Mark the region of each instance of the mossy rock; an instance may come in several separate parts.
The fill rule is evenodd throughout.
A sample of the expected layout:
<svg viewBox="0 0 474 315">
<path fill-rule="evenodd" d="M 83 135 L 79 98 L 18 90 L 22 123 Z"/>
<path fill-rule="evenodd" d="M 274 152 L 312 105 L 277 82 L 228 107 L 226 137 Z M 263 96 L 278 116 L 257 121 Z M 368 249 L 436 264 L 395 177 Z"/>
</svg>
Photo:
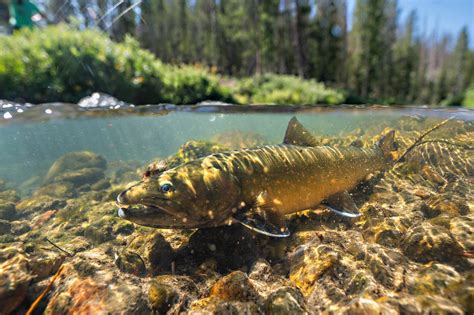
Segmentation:
<svg viewBox="0 0 474 315">
<path fill-rule="evenodd" d="M 111 186 L 110 182 L 109 180 L 104 178 L 105 179 L 100 179 L 100 180 L 92 184 L 90 188 L 91 190 L 96 191 L 106 190 L 110 188 Z"/>
<path fill-rule="evenodd" d="M 65 199 L 75 196 L 76 192 L 76 191 L 73 184 L 72 183 L 64 182 L 58 182 L 60 183 L 55 183 L 49 184 L 45 186 L 40 187 L 39 189 L 35 191 L 34 195 L 37 196 L 47 195 L 53 197 Z"/>
<path fill-rule="evenodd" d="M 136 253 L 125 250 L 116 254 L 116 257 L 114 261 L 115 265 L 123 272 L 129 273 L 137 276 L 142 277 L 146 275 L 146 267 L 144 262 L 142 258 Z"/>
<path fill-rule="evenodd" d="M 410 291 L 417 295 L 439 294 L 448 295 L 455 295 L 453 291 L 463 280 L 462 276 L 452 267 L 444 264 L 436 263 L 431 263 L 422 267 L 417 273 L 413 275 L 409 285 Z"/>
<path fill-rule="evenodd" d="M 210 290 L 210 296 L 226 301 L 247 301 L 258 301 L 260 298 L 255 288 L 248 278 L 246 274 L 241 271 L 235 271 L 220 279 L 214 284 Z"/>
<path fill-rule="evenodd" d="M 25 199 L 20 202 L 16 204 L 16 209 L 18 214 L 22 216 L 28 215 L 34 213 L 42 212 L 48 210 L 55 210 L 60 209 L 66 205 L 66 201 L 58 199 L 45 195 L 35 196 Z"/>
<path fill-rule="evenodd" d="M 20 200 L 20 196 L 18 192 L 15 190 L 5 190 L 0 192 L 0 203 L 11 202 L 16 202 Z"/>
<path fill-rule="evenodd" d="M 10 234 L 11 232 L 11 224 L 10 222 L 6 220 L 1 220 L 0 218 L 0 235 Z"/>
<path fill-rule="evenodd" d="M 178 294 L 175 289 L 171 286 L 166 284 L 160 283 L 156 281 L 152 281 L 152 282 L 148 291 L 148 298 L 152 308 L 160 314 L 164 314 L 168 312 L 173 305 L 177 302 L 178 298 Z"/>
<path fill-rule="evenodd" d="M 135 226 L 133 223 L 126 221 L 120 221 L 122 222 L 118 222 L 114 227 L 114 234 L 130 235 L 131 234 L 135 231 Z"/>
<path fill-rule="evenodd" d="M 78 171 L 82 169 L 96 169 L 103 171 L 106 169 L 107 163 L 104 157 L 95 153 L 88 151 L 81 151 L 77 152 L 71 152 L 64 155 L 59 158 L 53 163 L 48 172 L 45 178 L 45 182 L 61 181 L 65 178 L 73 178 L 78 175 L 73 171 Z M 63 175 L 68 172 L 72 173 L 68 176 Z M 93 171 L 97 174 L 97 170 Z"/>
<path fill-rule="evenodd" d="M 4 262 L 0 266 L 0 314 L 11 314 L 16 308 L 20 306 L 26 296 L 27 289 L 30 284 L 32 277 L 28 269 L 28 260 L 24 255 L 20 254 Z"/>
<path fill-rule="evenodd" d="M 463 252 L 463 248 L 459 244 L 451 235 L 447 229 L 441 226 L 438 226 L 427 223 L 423 223 L 421 226 L 417 226 L 409 230 L 405 238 L 402 242 L 402 251 L 412 260 L 423 263 L 427 263 L 432 261 L 447 262 L 451 262 L 459 260 Z"/>
<path fill-rule="evenodd" d="M 11 202 L 8 202 L 4 203 L 0 203 L 0 219 L 7 220 L 11 221 L 12 220 L 16 218 L 16 210 L 15 203 Z"/>
<path fill-rule="evenodd" d="M 54 178 L 56 182 L 65 182 L 72 183 L 75 187 L 79 187 L 88 184 L 93 184 L 101 180 L 103 180 L 105 175 L 103 170 L 99 168 L 83 168 L 79 170 L 70 171 L 66 171 Z"/>
<path fill-rule="evenodd" d="M 156 275 L 163 272 L 167 272 L 171 270 L 171 265 L 174 255 L 172 247 L 166 240 L 160 232 L 154 232 L 147 235 L 139 235 L 132 240 L 129 246 L 129 249 L 135 251 L 140 254 L 148 265 L 149 270 L 152 275 Z"/>
<path fill-rule="evenodd" d="M 109 222 L 108 218 L 104 218 L 96 222 L 92 222 L 84 227 L 84 236 L 92 241 L 97 244 L 100 244 L 113 239 L 115 237 L 113 233 L 113 226 Z"/>
<path fill-rule="evenodd" d="M 272 293 L 266 299 L 264 308 L 265 310 L 265 314 L 273 315 L 296 314 L 306 314 L 304 297 L 298 289 L 291 287 L 283 287 Z"/>
<path fill-rule="evenodd" d="M 470 215 L 453 218 L 449 223 L 449 227 L 450 231 L 454 238 L 465 250 L 470 252 L 474 251 L 474 214 L 470 214 Z"/>
</svg>

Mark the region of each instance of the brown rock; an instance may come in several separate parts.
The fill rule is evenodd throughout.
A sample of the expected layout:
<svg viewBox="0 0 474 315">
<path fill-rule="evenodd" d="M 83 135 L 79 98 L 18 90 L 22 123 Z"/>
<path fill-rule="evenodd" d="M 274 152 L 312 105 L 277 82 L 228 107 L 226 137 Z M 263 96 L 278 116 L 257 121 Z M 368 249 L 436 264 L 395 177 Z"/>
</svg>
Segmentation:
<svg viewBox="0 0 474 315">
<path fill-rule="evenodd" d="M 402 243 L 402 251 L 410 258 L 418 262 L 425 263 L 432 261 L 448 262 L 459 259 L 463 251 L 462 247 L 456 242 L 447 229 L 441 226 L 436 226 L 425 222 L 421 226 L 417 226 L 407 232 L 408 233 Z"/>
<path fill-rule="evenodd" d="M 453 218 L 450 222 L 450 231 L 456 241 L 460 243 L 463 248 L 467 251 L 474 251 L 474 214 L 469 214 L 471 215 Z"/>
<path fill-rule="evenodd" d="M 128 274 L 123 273 L 116 268 L 111 257 L 106 254 L 103 249 L 97 248 L 92 250 L 75 255 L 70 262 L 65 263 L 62 274 L 55 283 L 55 287 L 50 294 L 50 299 L 44 313 L 47 314 L 63 314 L 67 313 L 86 314 L 149 314 L 151 310 L 148 305 L 142 279 L 133 277 Z"/>
<path fill-rule="evenodd" d="M 152 274 L 155 275 L 163 271 L 167 271 L 171 270 L 171 264 L 174 254 L 172 249 L 170 245 L 161 234 L 157 233 L 147 242 L 145 250 L 145 254 L 149 263 L 150 263 Z"/>
<path fill-rule="evenodd" d="M 254 287 L 249 280 L 246 274 L 240 271 L 235 271 L 218 280 L 213 286 L 210 291 L 210 296 L 215 297 L 227 301 L 255 301 L 259 299 L 258 293 L 256 291 Z"/>
<path fill-rule="evenodd" d="M 28 271 L 28 262 L 24 255 L 18 255 L 13 258 L 6 261 L 0 265 L 0 314 L 9 314 L 17 308 L 23 301 L 26 296 L 28 286 L 32 278 Z"/>
<path fill-rule="evenodd" d="M 268 296 L 265 302 L 265 313 L 270 315 L 297 314 L 306 314 L 305 306 L 305 301 L 302 294 L 298 289 L 291 287 L 283 287 L 272 293 Z"/>
</svg>

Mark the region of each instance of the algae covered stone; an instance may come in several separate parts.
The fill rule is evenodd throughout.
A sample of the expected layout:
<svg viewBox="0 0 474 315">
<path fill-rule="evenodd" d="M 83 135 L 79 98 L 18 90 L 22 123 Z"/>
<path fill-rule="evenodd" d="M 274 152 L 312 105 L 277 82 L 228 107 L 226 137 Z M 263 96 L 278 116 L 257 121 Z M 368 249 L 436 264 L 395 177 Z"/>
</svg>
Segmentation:
<svg viewBox="0 0 474 315">
<path fill-rule="evenodd" d="M 66 203 L 64 200 L 45 195 L 38 196 L 33 196 L 29 198 L 23 200 L 16 204 L 16 209 L 20 216 L 24 216 L 29 215 L 34 213 L 43 212 L 49 210 L 55 210 L 60 209 L 66 205 Z"/>
<path fill-rule="evenodd" d="M 177 301 L 178 295 L 174 288 L 172 286 L 154 281 L 153 280 L 148 291 L 148 298 L 153 309 L 157 311 L 159 314 L 163 314 L 167 312 L 172 306 Z"/>
<path fill-rule="evenodd" d="M 11 202 L 7 202 L 3 203 L 0 202 L 0 219 L 8 220 L 12 221 L 11 220 L 15 219 L 16 215 L 16 210 L 15 203 Z"/>
<path fill-rule="evenodd" d="M 306 314 L 304 297 L 298 289 L 290 287 L 284 287 L 270 294 L 267 298 L 265 302 L 265 313 L 270 315 L 297 314 Z"/>
<path fill-rule="evenodd" d="M 115 254 L 115 258 L 114 262 L 117 267 L 123 272 L 129 273 L 141 277 L 146 275 L 146 267 L 144 262 L 142 258 L 136 253 L 125 250 Z"/>
<path fill-rule="evenodd" d="M 88 151 L 82 151 L 78 152 L 71 152 L 64 155 L 54 162 L 50 168 L 44 180 L 47 182 L 57 181 L 58 177 L 64 176 L 64 174 L 70 171 L 75 171 L 83 169 L 98 169 L 105 170 L 107 164 L 105 159 L 101 156 L 92 152 Z"/>
<path fill-rule="evenodd" d="M 458 260 L 463 252 L 462 248 L 456 240 L 452 236 L 446 228 L 428 223 L 424 223 L 420 226 L 415 227 L 409 231 L 403 241 L 402 248 L 403 252 L 409 257 L 414 260 L 423 263 L 434 261 L 447 262 Z"/>
<path fill-rule="evenodd" d="M 152 275 L 157 275 L 161 273 L 170 271 L 172 267 L 172 262 L 174 255 L 172 247 L 166 240 L 160 232 L 154 232 L 147 235 L 134 235 L 128 248 L 131 250 L 135 251 L 143 258 L 147 265 L 147 268 Z"/>
<path fill-rule="evenodd" d="M 246 274 L 240 271 L 235 271 L 224 277 L 218 280 L 212 287 L 210 291 L 210 296 L 216 297 L 223 300 L 228 301 L 255 301 L 259 299 L 259 295 L 249 280 Z"/>
</svg>

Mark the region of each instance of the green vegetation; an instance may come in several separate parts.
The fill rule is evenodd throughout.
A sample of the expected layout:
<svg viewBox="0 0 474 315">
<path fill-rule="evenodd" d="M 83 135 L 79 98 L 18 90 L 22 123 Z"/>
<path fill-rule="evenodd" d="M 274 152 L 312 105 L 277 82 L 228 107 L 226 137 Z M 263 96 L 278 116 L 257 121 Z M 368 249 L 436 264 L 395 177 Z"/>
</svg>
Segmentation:
<svg viewBox="0 0 474 315">
<path fill-rule="evenodd" d="M 474 80 L 471 85 L 469 87 L 465 94 L 465 96 L 463 100 L 463 106 L 470 107 L 474 107 Z"/>
<path fill-rule="evenodd" d="M 262 104 L 320 104 L 340 104 L 344 102 L 346 98 L 343 92 L 338 91 L 326 88 L 323 83 L 319 83 L 314 80 L 304 80 L 298 77 L 285 75 L 274 75 L 268 74 L 252 78 L 242 79 L 234 91 L 235 98 L 241 103 Z"/>
<path fill-rule="evenodd" d="M 147 51 L 140 48 L 137 41 L 127 36 L 122 43 L 115 43 L 105 34 L 95 30 L 77 31 L 64 25 L 47 27 L 42 30 L 23 30 L 9 37 L 5 36 L 0 37 L 0 45 L 3 50 L 0 56 L 0 98 L 25 100 L 31 102 L 44 102 L 57 101 L 76 102 L 81 98 L 97 91 L 108 93 L 122 100 L 138 104 L 166 102 L 181 104 L 191 104 L 205 100 L 215 100 L 245 103 L 300 104 L 340 104 L 346 99 L 343 93 L 327 88 L 313 80 L 304 80 L 296 76 L 280 75 L 265 75 L 236 81 L 233 93 L 219 81 L 219 77 L 198 66 L 176 66 L 164 64 Z"/>
<path fill-rule="evenodd" d="M 94 30 L 76 31 L 63 25 L 59 25 L 40 30 L 23 30 L 11 36 L 0 36 L 0 46 L 2 50 L 0 57 L 0 98 L 13 99 L 23 99 L 30 102 L 40 102 L 57 101 L 76 102 L 81 98 L 97 91 L 108 93 L 122 100 L 140 104 L 148 103 L 171 102 L 179 104 L 190 104 L 209 99 L 213 100 L 232 101 L 229 92 L 220 86 L 217 78 L 204 70 L 188 66 L 181 67 L 166 65 L 158 60 L 149 52 L 139 48 L 138 42 L 129 36 L 121 44 L 113 43 L 106 34 Z"/>
</svg>

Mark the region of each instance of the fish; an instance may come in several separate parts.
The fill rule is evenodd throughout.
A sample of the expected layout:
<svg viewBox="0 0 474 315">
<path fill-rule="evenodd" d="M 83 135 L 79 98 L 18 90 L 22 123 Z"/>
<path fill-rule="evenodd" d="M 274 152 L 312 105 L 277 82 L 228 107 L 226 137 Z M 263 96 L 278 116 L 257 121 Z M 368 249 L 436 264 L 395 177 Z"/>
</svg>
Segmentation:
<svg viewBox="0 0 474 315">
<path fill-rule="evenodd" d="M 288 123 L 282 144 L 270 145 L 213 154 L 171 168 L 162 163 L 148 169 L 141 181 L 123 191 L 117 196 L 118 216 L 140 225 L 158 228 L 173 228 L 182 229 L 215 227 L 230 224 L 239 223 L 252 230 L 271 237 L 287 237 L 291 234 L 286 223 L 285 216 L 304 210 L 322 206 L 339 215 L 349 218 L 358 218 L 361 214 L 349 192 L 370 175 L 387 170 L 396 163 L 400 162 L 401 158 L 396 159 L 394 142 L 395 131 L 391 130 L 384 134 L 374 147 L 366 148 L 353 146 L 339 147 L 320 145 L 316 138 L 294 117 Z M 418 140 L 442 125 L 445 121 L 424 133 Z M 406 157 L 407 151 L 400 157 Z"/>
</svg>

